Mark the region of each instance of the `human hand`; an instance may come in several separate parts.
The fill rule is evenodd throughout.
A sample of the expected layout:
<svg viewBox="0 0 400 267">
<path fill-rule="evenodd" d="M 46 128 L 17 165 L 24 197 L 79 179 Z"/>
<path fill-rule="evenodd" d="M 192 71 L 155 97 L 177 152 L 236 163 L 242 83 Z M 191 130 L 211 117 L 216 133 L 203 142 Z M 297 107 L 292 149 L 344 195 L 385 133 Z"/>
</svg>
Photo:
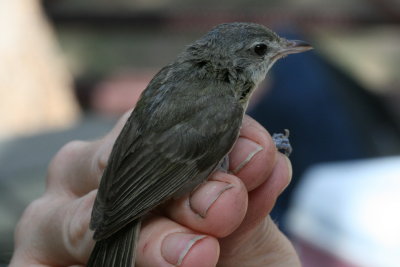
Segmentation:
<svg viewBox="0 0 400 267">
<path fill-rule="evenodd" d="M 301 266 L 291 244 L 275 225 L 268 216 L 278 196 L 288 184 L 291 176 L 291 166 L 286 157 L 276 151 L 273 141 L 265 129 L 249 117 L 245 117 L 240 137 L 230 155 L 231 173 L 216 172 L 203 184 L 193 192 L 176 200 L 170 200 L 155 211 L 143 221 L 138 245 L 137 266 L 143 267 L 160 266 L 187 266 L 196 267 L 219 266 L 223 267 L 238 266 Z M 110 133 L 102 139 L 91 142 L 74 141 L 63 147 L 54 158 L 49 166 L 46 191 L 43 196 L 30 204 L 18 224 L 15 235 L 15 250 L 10 267 L 31 265 L 50 266 L 84 266 L 93 247 L 92 232 L 88 228 L 92 207 L 100 180 L 113 144 L 128 116 L 126 113 Z"/>
</svg>

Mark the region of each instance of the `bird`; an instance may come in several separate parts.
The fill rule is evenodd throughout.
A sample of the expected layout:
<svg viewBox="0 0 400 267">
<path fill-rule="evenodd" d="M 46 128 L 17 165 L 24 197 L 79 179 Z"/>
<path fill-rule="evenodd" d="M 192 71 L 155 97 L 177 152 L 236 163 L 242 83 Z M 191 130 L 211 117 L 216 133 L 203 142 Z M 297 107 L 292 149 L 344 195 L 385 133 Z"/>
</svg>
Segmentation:
<svg viewBox="0 0 400 267">
<path fill-rule="evenodd" d="M 270 68 L 277 60 L 290 54 L 303 52 L 312 49 L 311 45 L 303 41 L 284 39 L 263 25 L 244 22 L 218 24 L 202 37 L 186 47 L 173 62 L 161 69 L 152 79 L 146 87 L 116 140 L 103 173 L 91 214 L 90 228 L 94 231 L 93 238 L 96 242 L 88 262 L 87 267 L 135 267 L 136 249 L 141 221 L 145 215 L 167 200 L 181 196 L 189 192 L 205 181 L 216 170 L 222 165 L 238 138 L 243 118 L 251 96 Z M 280 134 L 276 139 L 278 148 L 289 149 L 284 135 Z"/>
</svg>

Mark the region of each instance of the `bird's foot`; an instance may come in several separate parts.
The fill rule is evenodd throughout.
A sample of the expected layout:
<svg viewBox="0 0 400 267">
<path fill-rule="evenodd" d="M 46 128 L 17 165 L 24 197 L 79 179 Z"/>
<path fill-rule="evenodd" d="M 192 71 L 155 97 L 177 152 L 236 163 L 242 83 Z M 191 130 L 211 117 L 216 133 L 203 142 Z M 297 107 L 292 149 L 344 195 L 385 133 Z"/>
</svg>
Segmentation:
<svg viewBox="0 0 400 267">
<path fill-rule="evenodd" d="M 292 150 L 289 139 L 289 135 L 290 133 L 288 129 L 284 129 L 285 133 L 284 134 L 280 133 L 274 133 L 272 137 L 273 140 L 278 151 L 288 156 L 291 154 Z"/>
</svg>

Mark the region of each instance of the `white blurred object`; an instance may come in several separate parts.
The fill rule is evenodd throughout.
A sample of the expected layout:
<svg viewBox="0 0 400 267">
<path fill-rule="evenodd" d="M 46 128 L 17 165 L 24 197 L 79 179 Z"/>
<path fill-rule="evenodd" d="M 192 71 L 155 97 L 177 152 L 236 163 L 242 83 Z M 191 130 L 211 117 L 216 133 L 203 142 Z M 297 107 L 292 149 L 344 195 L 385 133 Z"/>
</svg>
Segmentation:
<svg viewBox="0 0 400 267">
<path fill-rule="evenodd" d="M 304 241 L 310 245 L 350 264 L 356 266 L 391 267 L 400 266 L 400 157 L 383 158 L 319 165 L 312 168 L 304 176 L 294 197 L 292 206 L 287 217 L 288 229 L 295 239 Z"/>
<path fill-rule="evenodd" d="M 0 126 L 0 139 L 30 134 L 52 129 L 67 127 L 76 121 L 79 110 L 73 94 L 72 83 L 72 77 L 65 65 L 53 31 L 51 27 L 46 20 L 41 8 L 41 0 L 13 0 L 11 1 L 0 1 Z"/>
</svg>

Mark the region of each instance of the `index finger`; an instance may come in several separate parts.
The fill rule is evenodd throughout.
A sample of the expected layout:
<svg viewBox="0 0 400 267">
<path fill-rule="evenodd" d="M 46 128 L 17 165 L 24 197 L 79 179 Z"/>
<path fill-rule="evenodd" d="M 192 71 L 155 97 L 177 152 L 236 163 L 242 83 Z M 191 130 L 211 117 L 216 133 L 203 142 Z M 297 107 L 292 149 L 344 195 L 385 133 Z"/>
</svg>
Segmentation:
<svg viewBox="0 0 400 267">
<path fill-rule="evenodd" d="M 62 192 L 79 196 L 85 195 L 91 191 L 98 188 L 101 177 L 114 143 L 129 116 L 132 111 L 128 111 L 121 117 L 115 126 L 104 138 L 94 141 L 72 141 L 65 145 L 55 156 L 49 165 L 47 177 L 47 191 L 52 192 Z"/>
<path fill-rule="evenodd" d="M 256 121 L 247 115 L 244 118 L 239 138 L 233 148 L 229 155 L 230 165 L 230 171 L 237 176 L 242 179 L 249 192 L 261 184 L 269 177 L 276 163 L 276 156 L 277 152 L 275 144 L 267 130 Z"/>
</svg>

